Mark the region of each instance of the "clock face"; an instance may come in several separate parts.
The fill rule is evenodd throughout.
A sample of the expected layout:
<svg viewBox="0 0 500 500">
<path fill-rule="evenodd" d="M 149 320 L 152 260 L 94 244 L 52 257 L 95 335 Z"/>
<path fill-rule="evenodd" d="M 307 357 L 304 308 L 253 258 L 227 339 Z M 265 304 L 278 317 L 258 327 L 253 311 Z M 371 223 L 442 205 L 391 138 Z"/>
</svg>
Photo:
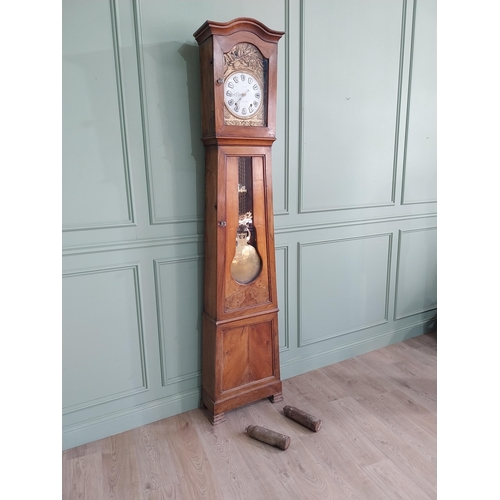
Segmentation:
<svg viewBox="0 0 500 500">
<path fill-rule="evenodd" d="M 241 119 L 250 118 L 254 116 L 261 107 L 263 99 L 263 93 L 260 83 L 254 75 L 250 73 L 241 71 L 237 71 L 228 76 L 225 80 L 224 85 L 224 101 L 227 108 L 233 115 Z"/>
</svg>

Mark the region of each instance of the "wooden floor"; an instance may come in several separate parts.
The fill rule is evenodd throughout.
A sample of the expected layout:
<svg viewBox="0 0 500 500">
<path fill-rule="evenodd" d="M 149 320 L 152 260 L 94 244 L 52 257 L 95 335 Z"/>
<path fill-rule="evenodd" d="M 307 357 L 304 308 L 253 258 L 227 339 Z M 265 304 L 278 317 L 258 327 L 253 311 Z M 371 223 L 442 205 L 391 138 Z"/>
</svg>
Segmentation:
<svg viewBox="0 0 500 500">
<path fill-rule="evenodd" d="M 419 500 L 436 499 L 436 334 L 428 334 L 283 381 L 284 402 L 272 404 L 267 399 L 227 413 L 227 421 L 213 427 L 201 410 L 194 410 L 130 431 L 63 452 L 63 499 L 158 500 L 162 499 L 271 500 L 361 499 L 365 500 L 392 499 Z M 249 438 L 244 431 L 248 424 L 257 424 L 291 436 L 290 448 L 283 451 Z M 286 418 L 281 411 L 285 403 L 303 409 L 323 419 L 323 427 L 315 433 Z"/>
</svg>

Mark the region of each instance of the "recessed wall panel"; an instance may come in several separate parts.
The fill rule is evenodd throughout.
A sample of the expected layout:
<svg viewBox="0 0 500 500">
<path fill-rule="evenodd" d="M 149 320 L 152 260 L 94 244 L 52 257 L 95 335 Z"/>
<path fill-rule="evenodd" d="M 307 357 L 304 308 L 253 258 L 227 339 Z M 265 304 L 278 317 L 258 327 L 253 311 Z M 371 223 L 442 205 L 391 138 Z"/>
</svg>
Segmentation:
<svg viewBox="0 0 500 500">
<path fill-rule="evenodd" d="M 138 279 L 138 271 L 136 267 L 98 270 L 64 275 L 62 289 L 63 305 L 62 328 L 63 332 L 62 359 L 63 405 L 66 411 L 88 406 L 145 390 L 147 385 L 145 368 L 142 319 Z"/>
<path fill-rule="evenodd" d="M 201 257 L 188 258 L 162 261 L 155 261 L 159 333 L 162 379 L 164 385 L 196 377 L 201 373 L 201 324 L 203 277 L 203 262 Z"/>
<path fill-rule="evenodd" d="M 299 293 L 300 321 L 299 344 L 304 345 L 324 340 L 386 322 L 389 279 L 389 271 L 391 235 L 385 234 L 378 236 L 317 242 L 300 245 L 300 278 Z"/>
<path fill-rule="evenodd" d="M 133 220 L 130 189 L 129 166 L 124 118 L 124 104 L 121 86 L 120 55 L 116 11 L 110 8 L 115 2 L 88 2 L 68 1 L 63 3 L 62 60 L 62 160 L 63 164 L 62 181 L 62 206 L 63 226 L 66 230 L 131 224 Z"/>
<path fill-rule="evenodd" d="M 306 212 L 389 204 L 393 203 L 395 146 L 398 110 L 403 1 L 391 0 L 371 2 L 360 0 L 308 0 L 303 2 L 302 35 L 302 110 L 301 199 L 301 211 Z"/>
<path fill-rule="evenodd" d="M 437 201 L 437 196 L 437 51 L 437 17 L 435 0 L 415 0 L 414 27 L 412 53 L 411 76 L 409 91 L 406 146 L 403 194 L 403 204 Z"/>
<path fill-rule="evenodd" d="M 430 310 L 437 307 L 437 228 L 427 228 L 419 230 L 400 232 L 397 275 L 395 319 L 398 319 Z"/>
</svg>

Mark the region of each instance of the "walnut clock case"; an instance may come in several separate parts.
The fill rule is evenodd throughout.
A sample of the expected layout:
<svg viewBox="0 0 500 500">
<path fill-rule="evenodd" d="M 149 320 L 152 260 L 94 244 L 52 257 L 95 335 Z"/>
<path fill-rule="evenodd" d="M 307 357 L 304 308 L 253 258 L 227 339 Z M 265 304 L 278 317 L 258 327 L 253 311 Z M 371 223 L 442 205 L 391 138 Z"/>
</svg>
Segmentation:
<svg viewBox="0 0 500 500">
<path fill-rule="evenodd" d="M 255 19 L 239 18 L 226 23 L 207 21 L 194 34 L 199 46 L 201 74 L 202 138 L 205 148 L 206 178 L 204 300 L 202 346 L 202 403 L 208 410 L 212 424 L 223 421 L 225 412 L 251 402 L 268 397 L 273 401 L 283 400 L 279 363 L 278 316 L 272 192 L 271 147 L 276 138 L 277 44 L 284 33 L 270 29 Z"/>
</svg>

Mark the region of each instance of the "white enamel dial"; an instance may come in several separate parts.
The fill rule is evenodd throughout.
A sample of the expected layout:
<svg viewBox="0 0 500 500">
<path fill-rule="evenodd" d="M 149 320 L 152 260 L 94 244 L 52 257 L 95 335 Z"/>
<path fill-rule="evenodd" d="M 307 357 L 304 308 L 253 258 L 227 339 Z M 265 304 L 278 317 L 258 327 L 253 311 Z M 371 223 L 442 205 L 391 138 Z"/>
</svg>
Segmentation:
<svg viewBox="0 0 500 500">
<path fill-rule="evenodd" d="M 232 114 L 239 118 L 249 118 L 255 115 L 261 106 L 263 99 L 263 93 L 260 84 L 252 74 L 240 71 L 233 73 L 227 77 L 224 83 L 224 101 L 227 108 Z"/>
</svg>

